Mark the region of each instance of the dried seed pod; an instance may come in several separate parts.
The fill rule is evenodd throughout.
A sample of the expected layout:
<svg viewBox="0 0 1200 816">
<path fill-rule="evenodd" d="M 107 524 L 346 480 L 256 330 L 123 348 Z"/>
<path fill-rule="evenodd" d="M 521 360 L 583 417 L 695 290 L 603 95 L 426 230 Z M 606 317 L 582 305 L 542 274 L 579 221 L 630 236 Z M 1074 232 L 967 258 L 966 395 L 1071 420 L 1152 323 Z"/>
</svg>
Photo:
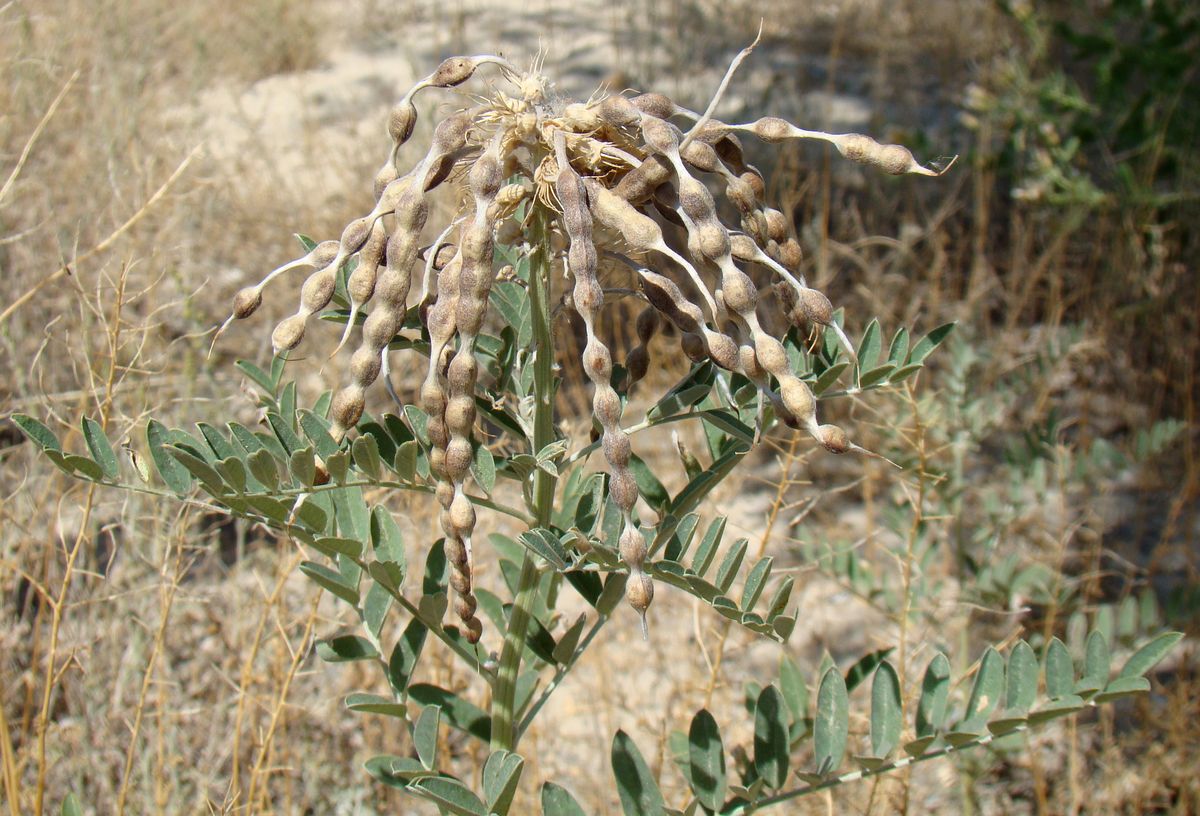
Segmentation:
<svg viewBox="0 0 1200 816">
<path fill-rule="evenodd" d="M 599 102 L 596 112 L 600 119 L 610 125 L 620 127 L 637 125 L 641 118 L 641 114 L 637 107 L 628 99 L 618 95 L 614 95 L 605 98 Z"/>
<path fill-rule="evenodd" d="M 392 140 L 395 148 L 404 144 L 411 136 L 417 120 L 417 110 L 411 100 L 407 97 L 392 108 L 388 115 L 387 126 L 388 134 Z"/>
<path fill-rule="evenodd" d="M 844 430 L 835 425 L 829 424 L 819 425 L 816 431 L 815 436 L 819 443 L 827 450 L 836 454 L 843 454 L 849 452 L 853 446 Z"/>
<path fill-rule="evenodd" d="M 650 359 L 649 352 L 649 345 L 658 327 L 658 312 L 651 306 L 639 312 L 635 326 L 638 343 L 630 352 L 626 360 L 625 367 L 628 373 L 626 391 L 645 376 L 648 371 Z"/>
<path fill-rule="evenodd" d="M 641 94 L 629 101 L 643 113 L 665 120 L 676 114 L 678 109 L 673 101 L 663 94 L 650 92 Z"/>
</svg>

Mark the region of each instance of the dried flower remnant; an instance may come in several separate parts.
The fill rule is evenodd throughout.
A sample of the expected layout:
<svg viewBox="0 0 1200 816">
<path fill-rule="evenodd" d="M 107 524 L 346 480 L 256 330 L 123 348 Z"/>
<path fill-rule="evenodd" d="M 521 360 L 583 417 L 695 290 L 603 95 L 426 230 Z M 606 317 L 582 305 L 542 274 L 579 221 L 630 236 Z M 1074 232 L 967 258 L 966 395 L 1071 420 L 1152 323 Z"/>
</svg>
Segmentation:
<svg viewBox="0 0 1200 816">
<path fill-rule="evenodd" d="M 526 252 L 535 242 L 534 229 L 548 230 L 545 242 L 561 253 L 568 277 L 561 293 L 583 320 L 587 336 L 580 364 L 593 386 L 592 410 L 609 472 L 608 492 L 621 516 L 617 544 L 628 571 L 627 600 L 644 618 L 655 589 L 644 567 L 648 545 L 638 517 L 639 489 L 631 468 L 631 440 L 622 426 L 622 395 L 614 386 L 611 353 L 596 327 L 607 298 L 600 278 L 614 257 L 634 271 L 645 306 L 636 320 L 637 343 L 626 358 L 626 392 L 649 368 L 649 343 L 663 321 L 677 329 L 685 356 L 749 378 L 765 399 L 759 401 L 759 425 L 768 401 L 780 417 L 835 454 L 861 450 L 841 428 L 818 421 L 817 399 L 781 343 L 764 329 L 758 312 L 774 303 L 792 324 L 831 329 L 852 360 L 855 353 L 826 296 L 808 287 L 800 270 L 802 254 L 785 216 L 766 204 L 763 176 L 744 160 L 739 133 L 773 143 L 799 138 L 827 141 L 846 158 L 891 174 L 939 175 L 946 167 L 920 164 L 904 146 L 881 144 L 868 136 L 807 130 L 775 117 L 730 126 L 711 115 L 745 50 L 738 56 L 707 110 L 699 115 L 659 93 L 602 96 L 581 102 L 562 100 L 536 64 L 522 72 L 501 57 L 482 55 L 447 59 L 409 90 L 388 113 L 386 128 L 391 144 L 373 183 L 376 206 L 347 225 L 339 239 L 324 242 L 237 294 L 230 320 L 248 318 L 260 307 L 267 282 L 300 265 L 316 269 L 301 287 L 298 310 L 277 325 L 270 339 L 277 352 L 292 351 L 302 342 L 309 317 L 327 307 L 343 286 L 348 317 L 339 348 L 361 327 L 361 340 L 350 361 L 349 376 L 330 405 L 331 433 L 340 444 L 362 419 L 367 388 L 383 373 L 389 390 L 387 349 L 400 334 L 417 329 L 429 343 L 424 377 L 409 399 L 426 413 L 430 486 L 440 503 L 456 612 L 471 643 L 482 636 L 472 588 L 472 543 L 479 495 L 469 490 L 476 453 L 476 399 L 482 396 L 476 341 L 488 320 L 493 282 L 515 276 L 512 266 L 493 263 L 495 246 Z M 415 100 L 422 91 L 463 86 L 485 66 L 493 66 L 486 89 L 437 124 L 428 151 L 409 169 L 400 160 L 419 116 Z M 461 188 L 462 211 L 422 250 L 431 190 L 449 182 Z M 723 223 L 709 184 L 731 203 L 739 221 L 735 228 Z M 771 288 L 776 298 L 759 298 Z"/>
</svg>

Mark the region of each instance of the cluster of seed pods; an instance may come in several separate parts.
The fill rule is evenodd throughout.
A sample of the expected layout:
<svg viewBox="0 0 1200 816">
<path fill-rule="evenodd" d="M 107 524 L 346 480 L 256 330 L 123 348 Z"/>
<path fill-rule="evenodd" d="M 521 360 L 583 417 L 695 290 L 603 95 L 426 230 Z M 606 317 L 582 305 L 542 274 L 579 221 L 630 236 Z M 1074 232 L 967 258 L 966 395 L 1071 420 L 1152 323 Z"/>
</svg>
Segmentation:
<svg viewBox="0 0 1200 816">
<path fill-rule="evenodd" d="M 344 264 L 358 260 L 344 282 L 351 310 L 339 347 L 361 326 L 361 339 L 351 358 L 349 380 L 336 394 L 330 409 L 333 437 L 341 442 L 363 416 L 367 389 L 382 375 L 394 396 L 387 353 L 415 306 L 430 355 L 414 399 L 428 416 L 429 461 L 439 503 L 457 615 L 472 643 L 482 635 L 472 588 L 472 537 L 477 516 L 467 487 L 476 447 L 477 339 L 488 318 L 492 283 L 507 271 L 492 268 L 495 243 L 522 246 L 535 208 L 540 208 L 565 253 L 570 301 L 586 327 L 582 366 L 594 388 L 592 406 L 609 472 L 609 493 L 621 515 L 619 551 L 628 568 L 627 599 L 644 619 L 655 589 L 643 566 L 648 547 L 637 518 L 638 487 L 629 466 L 632 442 L 622 426 L 622 398 L 613 386 L 611 352 L 597 332 L 597 318 L 605 306 L 604 263 L 613 258 L 633 269 L 646 305 L 636 320 L 637 344 L 626 358 L 626 390 L 648 372 L 650 342 L 662 320 L 676 327 L 685 356 L 749 378 L 787 424 L 805 431 L 831 453 L 859 450 L 840 427 L 818 423 L 816 398 L 791 366 L 783 345 L 760 322 L 760 285 L 793 324 L 831 329 L 853 359 L 854 349 L 836 322 L 829 299 L 805 283 L 800 246 L 783 214 L 765 204 L 764 178 L 744 157 L 738 133 L 749 133 L 770 144 L 796 138 L 828 141 L 846 158 L 892 173 L 938 174 L 945 171 L 922 166 L 902 146 L 881 144 L 866 136 L 804 130 L 774 117 L 735 126 L 686 110 L 660 94 L 610 95 L 584 103 L 559 101 L 537 67 L 522 73 L 501 57 L 451 57 L 407 92 L 387 116 L 392 146 L 374 181 L 375 207 L 347 225 L 339 239 L 326 241 L 236 295 L 231 320 L 249 317 L 261 306 L 266 285 L 298 266 L 316 268 L 300 289 L 299 309 L 276 326 L 271 339 L 276 353 L 290 352 L 300 344 L 311 317 L 330 305 Z M 428 151 L 406 172 L 400 159 L 417 121 L 416 94 L 426 88 L 451 88 L 468 81 L 483 64 L 497 66 L 511 93 L 492 87 L 437 123 Z M 461 184 L 461 212 L 421 254 L 431 191 L 448 180 Z M 721 190 L 738 220 L 738 229 L 725 226 L 710 187 Z M 409 304 L 415 275 L 422 276 L 415 304 Z M 523 200 L 525 222 L 510 217 Z"/>
</svg>

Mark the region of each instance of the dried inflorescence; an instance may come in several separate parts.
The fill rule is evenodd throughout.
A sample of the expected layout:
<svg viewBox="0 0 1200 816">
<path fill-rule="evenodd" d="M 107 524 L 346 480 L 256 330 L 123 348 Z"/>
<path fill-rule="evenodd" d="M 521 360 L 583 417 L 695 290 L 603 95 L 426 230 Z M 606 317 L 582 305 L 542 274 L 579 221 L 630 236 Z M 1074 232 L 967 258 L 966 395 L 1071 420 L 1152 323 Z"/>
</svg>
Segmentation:
<svg viewBox="0 0 1200 816">
<path fill-rule="evenodd" d="M 653 585 L 643 566 L 648 546 L 637 517 L 638 487 L 630 468 L 631 442 L 621 425 L 622 400 L 612 381 L 612 355 L 595 328 L 606 301 L 601 262 L 615 258 L 634 270 L 645 306 L 636 320 L 637 344 L 627 356 L 625 390 L 646 376 L 650 341 L 663 320 L 677 328 L 685 356 L 749 378 L 784 421 L 807 432 L 831 453 L 859 450 L 841 428 L 818 422 L 816 399 L 805 381 L 792 369 L 783 345 L 759 321 L 760 285 L 795 326 L 830 328 L 853 359 L 854 352 L 824 295 L 808 287 L 800 270 L 802 252 L 785 215 L 766 204 L 763 175 L 746 161 L 738 134 L 751 134 L 768 143 L 797 139 L 827 140 L 846 158 L 892 173 L 935 175 L 944 170 L 921 166 L 907 149 L 858 134 L 832 134 L 802 129 L 774 116 L 734 126 L 710 117 L 717 99 L 702 116 L 679 106 L 663 94 L 611 95 L 583 103 L 558 100 L 536 66 L 524 74 L 499 57 L 483 56 L 449 58 L 408 92 L 387 115 L 387 130 L 393 144 L 374 180 L 375 207 L 347 225 L 338 241 L 326 241 L 237 294 L 231 320 L 249 317 L 261 306 L 265 285 L 294 267 L 315 269 L 301 288 L 299 309 L 276 326 L 271 339 L 277 353 L 298 347 L 310 317 L 330 305 L 342 278 L 349 310 L 343 345 L 361 324 L 361 342 L 351 357 L 349 381 L 335 395 L 330 412 L 333 437 L 341 442 L 363 416 L 366 389 L 388 370 L 388 347 L 415 316 L 429 344 L 429 361 L 415 400 L 428 416 L 429 464 L 439 500 L 458 614 L 467 638 L 476 642 L 482 633 L 472 589 L 471 543 L 476 518 L 468 483 L 476 449 L 477 338 L 487 318 L 492 283 L 513 270 L 493 266 L 495 243 L 521 248 L 532 242 L 532 224 L 546 224 L 564 251 L 570 302 L 587 330 L 581 365 L 594 387 L 592 407 L 609 473 L 608 491 L 621 515 L 618 549 L 629 570 L 627 599 L 643 616 L 653 597 Z M 405 172 L 401 147 L 412 137 L 418 115 L 413 97 L 426 88 L 450 88 L 468 81 L 481 65 L 496 65 L 511 92 L 494 89 L 438 123 L 425 156 Z M 430 247 L 420 248 L 429 210 L 428 193 L 450 179 L 462 179 L 464 208 Z M 739 222 L 736 229 L 724 224 L 709 185 L 721 192 Z M 757 267 L 761 285 L 748 273 Z M 679 242 L 666 238 L 679 229 Z"/>
</svg>

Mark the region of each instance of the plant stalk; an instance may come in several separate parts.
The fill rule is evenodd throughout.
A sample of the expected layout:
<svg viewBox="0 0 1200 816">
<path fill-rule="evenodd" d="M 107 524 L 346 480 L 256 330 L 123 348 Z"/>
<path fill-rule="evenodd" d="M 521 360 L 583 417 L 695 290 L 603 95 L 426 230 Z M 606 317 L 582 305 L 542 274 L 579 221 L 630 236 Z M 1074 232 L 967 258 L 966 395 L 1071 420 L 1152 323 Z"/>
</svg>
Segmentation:
<svg viewBox="0 0 1200 816">
<path fill-rule="evenodd" d="M 551 330 L 550 295 L 550 253 L 548 223 L 544 214 L 538 211 L 532 219 L 529 295 L 531 305 L 534 351 L 534 423 L 533 454 L 537 453 L 555 441 L 554 418 L 554 353 Z M 523 556 L 518 584 L 503 645 L 492 702 L 491 749 L 514 751 L 520 736 L 516 724 L 515 696 L 532 604 L 539 577 L 536 562 L 527 550 Z M 548 527 L 550 523 L 557 478 L 539 467 L 534 473 L 533 504 L 531 509 L 536 527 Z"/>
</svg>

